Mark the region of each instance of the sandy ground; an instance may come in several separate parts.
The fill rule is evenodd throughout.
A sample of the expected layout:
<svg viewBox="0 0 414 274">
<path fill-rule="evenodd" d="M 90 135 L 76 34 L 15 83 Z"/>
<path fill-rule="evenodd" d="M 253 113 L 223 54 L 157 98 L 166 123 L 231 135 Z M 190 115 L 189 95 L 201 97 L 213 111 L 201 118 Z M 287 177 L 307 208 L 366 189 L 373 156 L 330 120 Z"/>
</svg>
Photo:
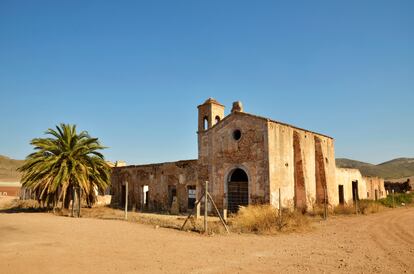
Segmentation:
<svg viewBox="0 0 414 274">
<path fill-rule="evenodd" d="M 102 220 L 96 219 L 60 217 L 45 213 L 0 213 L 0 273 L 154 273 L 296 273 L 300 272 L 313 273 L 338 273 L 414 273 L 414 207 L 390 210 L 367 216 L 340 217 L 332 218 L 325 222 L 317 223 L 313 231 L 300 234 L 288 234 L 272 236 L 242 235 L 235 234 L 227 235 L 204 236 L 193 233 L 161 228 L 116 220 Z"/>
</svg>

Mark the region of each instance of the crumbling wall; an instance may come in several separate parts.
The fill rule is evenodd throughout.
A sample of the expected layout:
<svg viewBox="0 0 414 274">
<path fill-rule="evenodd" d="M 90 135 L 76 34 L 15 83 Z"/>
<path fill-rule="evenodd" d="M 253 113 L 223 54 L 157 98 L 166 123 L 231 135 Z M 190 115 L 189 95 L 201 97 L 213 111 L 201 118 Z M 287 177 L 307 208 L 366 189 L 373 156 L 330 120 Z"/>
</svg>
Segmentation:
<svg viewBox="0 0 414 274">
<path fill-rule="evenodd" d="M 342 168 L 336 168 L 336 187 L 338 188 L 339 185 L 343 185 L 344 191 L 344 199 L 346 204 L 353 204 L 353 197 L 352 182 L 357 180 L 358 184 L 358 193 L 359 199 L 367 199 L 367 191 L 366 184 L 365 180 L 358 169 Z"/>
<path fill-rule="evenodd" d="M 363 177 L 364 180 L 366 184 L 367 198 L 367 199 L 374 200 L 384 198 L 387 196 L 384 184 L 384 179 L 379 177 Z"/>
<path fill-rule="evenodd" d="M 294 163 L 294 186 L 295 198 L 294 200 L 295 204 L 295 208 L 305 211 L 307 207 L 306 195 L 305 182 L 304 174 L 303 155 L 301 147 L 300 136 L 298 131 L 294 131 L 293 136 Z"/>
<path fill-rule="evenodd" d="M 112 173 L 112 183 L 111 192 L 113 196 L 111 204 L 114 206 L 123 206 L 124 198 L 123 187 L 128 181 L 128 205 L 131 210 L 169 211 L 171 205 L 171 199 L 169 189 L 175 186 L 176 192 L 176 196 L 179 204 L 179 208 L 182 212 L 187 211 L 188 199 L 188 186 L 198 186 L 198 171 L 197 160 L 188 160 L 168 163 L 135 166 L 115 167 Z M 144 186 L 148 186 L 148 203 L 144 206 Z"/>
<path fill-rule="evenodd" d="M 315 142 L 315 165 L 316 187 L 316 203 L 319 204 L 323 204 L 325 200 L 325 193 L 327 186 L 326 174 L 325 169 L 325 161 L 322 149 L 322 143 L 321 145 L 322 140 L 317 136 L 314 136 Z"/>
<path fill-rule="evenodd" d="M 269 169 L 271 200 L 272 204 L 278 207 L 278 190 L 281 189 L 282 206 L 292 208 L 299 199 L 303 199 L 303 194 L 296 191 L 298 186 L 303 184 L 305 187 L 298 187 L 301 191 L 305 190 L 306 203 L 306 207 L 311 207 L 316 203 L 317 197 L 317 181 L 322 187 L 327 186 L 327 196 L 329 204 L 334 204 L 338 202 L 334 197 L 336 193 L 335 186 L 335 168 L 334 142 L 332 138 L 283 124 L 272 121 L 268 122 Z M 318 165 L 316 159 L 320 160 Z M 321 193 L 324 195 L 323 188 Z"/>
</svg>

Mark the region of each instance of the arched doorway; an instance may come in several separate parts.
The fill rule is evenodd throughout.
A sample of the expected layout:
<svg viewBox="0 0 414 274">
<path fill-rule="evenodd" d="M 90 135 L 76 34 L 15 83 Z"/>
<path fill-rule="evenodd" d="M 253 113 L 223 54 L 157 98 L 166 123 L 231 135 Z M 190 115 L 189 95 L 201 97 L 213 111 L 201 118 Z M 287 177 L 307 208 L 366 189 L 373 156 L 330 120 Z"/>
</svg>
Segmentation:
<svg viewBox="0 0 414 274">
<path fill-rule="evenodd" d="M 247 206 L 249 201 L 248 200 L 249 191 L 248 190 L 248 177 L 245 171 L 239 168 L 236 168 L 230 173 L 228 178 L 227 193 L 228 200 L 227 202 L 228 208 L 229 213 L 236 213 L 240 206 Z"/>
</svg>

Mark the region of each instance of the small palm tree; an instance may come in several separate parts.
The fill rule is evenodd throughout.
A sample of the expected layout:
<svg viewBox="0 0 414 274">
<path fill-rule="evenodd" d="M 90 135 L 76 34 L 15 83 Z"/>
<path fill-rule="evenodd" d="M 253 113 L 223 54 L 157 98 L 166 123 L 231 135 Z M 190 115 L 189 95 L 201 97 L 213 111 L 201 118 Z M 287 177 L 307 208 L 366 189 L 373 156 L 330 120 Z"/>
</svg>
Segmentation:
<svg viewBox="0 0 414 274">
<path fill-rule="evenodd" d="M 48 138 L 35 138 L 30 142 L 34 147 L 35 152 L 27 156 L 24 164 L 19 169 L 22 173 L 22 185 L 33 192 L 38 200 L 49 205 L 53 202 L 54 208 L 60 201 L 63 207 L 67 208 L 71 198 L 77 189 L 85 195 L 86 202 L 90 205 L 95 202 L 97 191 L 104 191 L 110 184 L 110 168 L 104 159 L 104 156 L 98 150 L 105 149 L 99 142 L 97 138 L 92 138 L 85 130 L 77 134 L 75 125 L 61 124 L 56 126 L 56 130 L 49 129 L 44 133 L 51 136 Z"/>
</svg>

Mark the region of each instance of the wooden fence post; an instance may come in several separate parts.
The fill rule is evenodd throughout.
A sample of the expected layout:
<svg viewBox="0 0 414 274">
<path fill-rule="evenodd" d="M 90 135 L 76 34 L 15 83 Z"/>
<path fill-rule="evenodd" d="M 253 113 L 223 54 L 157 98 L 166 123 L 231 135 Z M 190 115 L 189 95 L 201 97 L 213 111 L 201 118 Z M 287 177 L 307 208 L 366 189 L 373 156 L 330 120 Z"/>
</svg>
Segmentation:
<svg viewBox="0 0 414 274">
<path fill-rule="evenodd" d="M 125 220 L 129 219 L 128 218 L 128 212 L 127 214 L 128 208 L 128 181 L 126 181 L 125 184 Z"/>
<path fill-rule="evenodd" d="M 82 188 L 78 187 L 78 217 L 79 219 L 81 215 L 80 211 L 81 213 L 81 189 Z"/>
<path fill-rule="evenodd" d="M 75 217 L 74 212 L 75 196 L 75 187 L 72 187 L 72 212 L 71 217 Z"/>
<path fill-rule="evenodd" d="M 354 189 L 354 193 L 355 201 L 354 200 L 355 206 L 355 212 L 357 216 L 358 214 L 358 198 L 356 189 Z"/>
<path fill-rule="evenodd" d="M 204 206 L 204 233 L 208 233 L 207 230 L 208 229 L 207 224 L 208 207 L 208 181 L 206 181 L 205 184 L 205 193 L 204 197 L 205 201 Z"/>
</svg>

